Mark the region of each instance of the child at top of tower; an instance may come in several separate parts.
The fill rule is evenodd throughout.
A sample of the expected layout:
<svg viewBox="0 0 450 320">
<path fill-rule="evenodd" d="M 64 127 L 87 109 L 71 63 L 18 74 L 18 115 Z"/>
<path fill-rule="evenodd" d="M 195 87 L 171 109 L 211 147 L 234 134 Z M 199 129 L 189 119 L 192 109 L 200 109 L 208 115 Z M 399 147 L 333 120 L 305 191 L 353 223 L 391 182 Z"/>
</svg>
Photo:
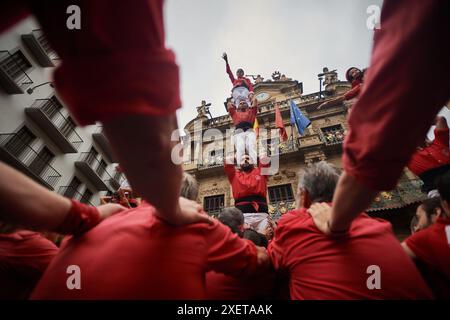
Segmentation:
<svg viewBox="0 0 450 320">
<path fill-rule="evenodd" d="M 226 63 L 226 71 L 233 85 L 232 92 L 232 104 L 237 107 L 242 103 L 245 103 L 250 108 L 254 93 L 253 90 L 253 86 L 251 82 L 248 78 L 244 76 L 244 70 L 241 68 L 237 69 L 236 74 L 236 79 L 232 72 L 228 62 L 228 58 L 225 52 L 222 57 Z"/>
</svg>

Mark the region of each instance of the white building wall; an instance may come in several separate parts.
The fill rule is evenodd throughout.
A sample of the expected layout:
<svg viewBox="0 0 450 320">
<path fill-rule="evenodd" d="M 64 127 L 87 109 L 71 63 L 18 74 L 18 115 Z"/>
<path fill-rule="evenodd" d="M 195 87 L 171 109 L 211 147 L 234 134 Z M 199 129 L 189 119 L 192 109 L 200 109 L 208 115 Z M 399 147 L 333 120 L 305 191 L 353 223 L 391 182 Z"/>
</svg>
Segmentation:
<svg viewBox="0 0 450 320">
<path fill-rule="evenodd" d="M 45 144 L 55 155 L 55 157 L 51 164 L 62 176 L 55 187 L 57 193 L 61 186 L 68 186 L 74 174 L 84 183 L 78 191 L 82 193 L 87 186 L 94 194 L 90 201 L 95 205 L 99 205 L 99 199 L 100 195 L 106 193 L 97 190 L 82 173 L 76 169 L 74 163 L 80 156 L 81 152 L 88 152 L 93 144 L 101 156 L 108 164 L 107 170 L 110 175 L 114 176 L 116 164 L 109 163 L 107 157 L 103 156 L 102 149 L 95 145 L 91 135 L 99 129 L 97 125 L 76 128 L 77 133 L 81 136 L 83 142 L 78 148 L 78 153 L 68 154 L 64 154 L 53 142 L 31 119 L 27 118 L 24 109 L 31 106 L 36 99 L 44 99 L 56 94 L 53 88 L 47 84 L 35 89 L 33 93 L 11 94 L 6 93 L 0 88 L 0 133 L 11 133 L 15 132 L 25 124 L 38 138 L 32 143 L 32 147 L 38 152 Z M 23 42 L 21 38 L 22 34 L 28 34 L 35 29 L 40 29 L 34 18 L 28 18 L 0 35 L 0 50 L 6 50 L 13 53 L 19 48 L 32 65 L 32 69 L 26 72 L 33 82 L 32 87 L 51 80 L 54 67 L 50 67 L 44 68 L 40 66 L 33 54 Z M 67 110 L 63 109 L 63 114 L 68 114 Z"/>
</svg>

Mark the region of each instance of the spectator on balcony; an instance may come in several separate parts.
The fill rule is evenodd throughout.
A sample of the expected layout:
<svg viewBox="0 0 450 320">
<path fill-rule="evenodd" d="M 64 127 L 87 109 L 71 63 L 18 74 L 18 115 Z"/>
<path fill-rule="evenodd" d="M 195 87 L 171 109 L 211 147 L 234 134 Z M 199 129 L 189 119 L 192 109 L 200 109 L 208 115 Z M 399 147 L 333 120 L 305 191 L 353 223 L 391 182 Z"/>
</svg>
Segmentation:
<svg viewBox="0 0 450 320">
<path fill-rule="evenodd" d="M 232 92 L 232 96 L 231 103 L 235 106 L 245 105 L 248 108 L 254 103 L 252 102 L 254 94 L 253 90 L 253 86 L 250 79 L 246 78 L 244 75 L 244 70 L 240 68 L 236 71 L 237 78 L 235 78 L 231 69 L 228 62 L 228 58 L 226 53 L 223 53 L 222 57 L 226 63 L 226 71 L 233 85 Z"/>
<path fill-rule="evenodd" d="M 343 95 L 327 101 L 318 106 L 318 110 L 325 107 L 329 107 L 341 104 L 345 101 L 355 98 L 360 94 L 361 90 L 364 80 L 364 76 L 367 69 L 361 70 L 355 67 L 350 67 L 346 72 L 346 80 L 351 83 L 352 89 L 348 91 Z"/>
<path fill-rule="evenodd" d="M 183 172 L 183 176 L 181 188 L 180 196 L 193 201 L 197 201 L 199 189 L 198 188 L 198 183 L 196 179 L 191 175 L 189 173 Z"/>
<path fill-rule="evenodd" d="M 62 248 L 39 282 L 32 295 L 31 299 L 205 299 L 204 277 L 207 271 L 212 270 L 235 276 L 253 273 L 260 268 L 267 268 L 269 264 L 267 254 L 264 248 L 259 248 L 235 235 L 225 226 L 216 220 L 208 218 L 209 223 L 194 223 L 181 228 L 166 223 L 155 214 L 156 208 L 144 202 L 140 207 L 125 211 L 112 217 L 81 237 L 71 239 Z M 81 271 L 81 290 L 69 290 L 66 285 L 67 277 L 66 269 L 68 265 L 77 265 Z M 181 197 L 179 207 L 205 215 L 206 214 L 198 203 Z"/>
<path fill-rule="evenodd" d="M 243 300 L 263 298 L 269 298 L 272 292 L 274 277 L 269 270 L 256 270 L 253 274 L 249 274 L 245 276 L 231 276 L 219 272 L 211 271 L 206 273 L 206 298 L 213 300 Z M 219 221 L 230 229 L 231 232 L 242 238 L 247 239 L 259 247 L 263 248 L 267 248 L 267 239 L 263 240 L 264 236 L 251 229 L 244 229 L 244 217 L 241 211 L 235 208 L 224 208 L 218 216 Z"/>
<path fill-rule="evenodd" d="M 275 231 L 275 236 L 269 245 L 269 254 L 276 271 L 289 273 L 290 294 L 292 299 L 420 299 L 431 298 L 430 292 L 411 260 L 405 255 L 388 222 L 380 219 L 373 219 L 364 213 L 357 217 L 345 238 L 337 234 L 335 238 L 326 235 L 317 229 L 311 216 L 306 210 L 313 204 L 323 202 L 331 202 L 339 177 L 338 169 L 325 162 L 317 162 L 308 167 L 301 173 L 297 195 L 298 199 L 298 208 L 282 216 Z M 381 287 L 371 275 L 369 268 L 374 266 L 382 273 L 373 277 L 381 277 Z"/>
<path fill-rule="evenodd" d="M 424 229 L 418 231 L 405 240 L 402 245 L 406 253 L 419 264 L 421 270 L 434 293 L 436 298 L 441 299 L 450 299 L 450 172 L 448 172 L 437 179 L 437 186 L 441 199 L 441 206 L 442 210 L 433 224 Z"/>
<path fill-rule="evenodd" d="M 239 169 L 235 168 L 232 157 L 228 157 L 225 162 L 224 169 L 232 188 L 233 197 L 235 202 L 235 207 L 245 213 L 249 213 L 268 212 L 267 199 L 266 195 L 267 191 L 267 182 L 268 176 L 261 173 L 261 168 L 270 166 L 266 163 L 268 157 L 263 157 L 260 159 L 259 166 L 255 167 L 251 157 L 247 155 L 243 155 L 241 159 L 241 164 Z"/>
<path fill-rule="evenodd" d="M 315 221 L 321 232 L 329 234 L 331 230 L 343 232 L 351 228 L 352 221 L 369 206 L 380 191 L 393 189 L 416 148 L 425 135 L 439 111 L 450 98 L 450 72 L 440 73 L 438 81 L 424 82 L 424 79 L 434 79 L 436 70 L 450 70 L 450 61 L 447 54 L 450 50 L 450 29 L 447 24 L 450 19 L 449 2 L 444 0 L 432 0 L 424 2 L 414 2 L 403 0 L 384 0 L 381 15 L 381 27 L 375 38 L 371 64 L 365 78 L 364 85 L 348 119 L 349 129 L 343 147 L 343 164 L 344 170 L 337 187 L 328 219 Z"/>
<path fill-rule="evenodd" d="M 156 214 L 171 224 L 180 225 L 203 220 L 204 216 L 197 214 L 186 218 L 178 205 L 178 194 L 172 191 L 181 189 L 182 167 L 171 162 L 171 151 L 175 143 L 170 140 L 172 132 L 177 129 L 176 111 L 181 105 L 179 90 L 179 73 L 173 52 L 165 47 L 163 0 L 136 0 L 131 2 L 103 0 L 93 1 L 81 0 L 76 3 L 82 15 L 69 0 L 55 1 L 9 1 L 1 3 L 0 33 L 24 18 L 31 12 L 40 24 L 49 43 L 61 60 L 54 72 L 54 86 L 72 115 L 82 127 L 99 121 L 103 124 L 106 135 L 134 190 L 158 209 Z M 73 11 L 65 14 L 70 7 Z"/>
<path fill-rule="evenodd" d="M 38 232 L 26 230 L 20 227 L 0 222 L 0 300 L 4 300 L 27 299 L 49 264 L 58 251 L 57 246 Z"/>
<path fill-rule="evenodd" d="M 428 194 L 432 197 L 437 195 L 435 182 L 438 177 L 450 171 L 449 127 L 448 127 L 446 119 L 444 117 L 438 116 L 435 121 L 436 126 L 434 132 L 435 137 L 433 141 L 430 141 L 425 137 L 424 141 L 420 144 L 415 153 L 413 154 L 407 167 L 423 181 L 422 191 Z"/>
<path fill-rule="evenodd" d="M 439 217 L 441 217 L 443 210 L 440 197 L 430 198 L 425 200 L 417 207 L 415 216 L 413 218 L 411 224 L 412 227 L 411 230 L 412 233 L 425 229 L 434 224 Z"/>
</svg>

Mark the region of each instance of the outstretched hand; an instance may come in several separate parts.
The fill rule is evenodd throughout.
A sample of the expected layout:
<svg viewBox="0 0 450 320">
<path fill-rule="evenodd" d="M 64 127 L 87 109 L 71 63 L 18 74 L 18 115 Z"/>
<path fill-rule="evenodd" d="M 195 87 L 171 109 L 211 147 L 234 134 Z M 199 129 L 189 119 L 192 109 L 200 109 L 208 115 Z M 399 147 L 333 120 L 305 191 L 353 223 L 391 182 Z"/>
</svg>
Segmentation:
<svg viewBox="0 0 450 320">
<path fill-rule="evenodd" d="M 223 59 L 227 62 L 228 62 L 227 56 L 228 55 L 224 52 L 222 56 Z"/>
<path fill-rule="evenodd" d="M 331 220 L 331 210 L 332 212 L 331 206 L 330 206 L 326 203 L 316 203 L 311 205 L 311 206 L 308 210 L 308 212 L 311 216 L 317 228 L 322 232 L 327 235 L 331 235 L 331 231 L 329 227 L 329 224 Z"/>
</svg>

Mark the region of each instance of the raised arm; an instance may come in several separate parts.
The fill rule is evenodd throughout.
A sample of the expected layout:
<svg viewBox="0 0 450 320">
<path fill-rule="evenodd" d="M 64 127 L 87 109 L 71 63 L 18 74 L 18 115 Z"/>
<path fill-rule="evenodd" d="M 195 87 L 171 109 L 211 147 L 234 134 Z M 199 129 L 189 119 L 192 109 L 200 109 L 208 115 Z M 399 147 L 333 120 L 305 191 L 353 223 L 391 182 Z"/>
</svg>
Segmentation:
<svg viewBox="0 0 450 320">
<path fill-rule="evenodd" d="M 231 69 L 229 65 L 228 58 L 226 53 L 224 53 L 223 56 L 222 56 L 226 63 L 226 71 L 232 83 L 234 83 L 235 79 L 235 78 Z"/>
</svg>

